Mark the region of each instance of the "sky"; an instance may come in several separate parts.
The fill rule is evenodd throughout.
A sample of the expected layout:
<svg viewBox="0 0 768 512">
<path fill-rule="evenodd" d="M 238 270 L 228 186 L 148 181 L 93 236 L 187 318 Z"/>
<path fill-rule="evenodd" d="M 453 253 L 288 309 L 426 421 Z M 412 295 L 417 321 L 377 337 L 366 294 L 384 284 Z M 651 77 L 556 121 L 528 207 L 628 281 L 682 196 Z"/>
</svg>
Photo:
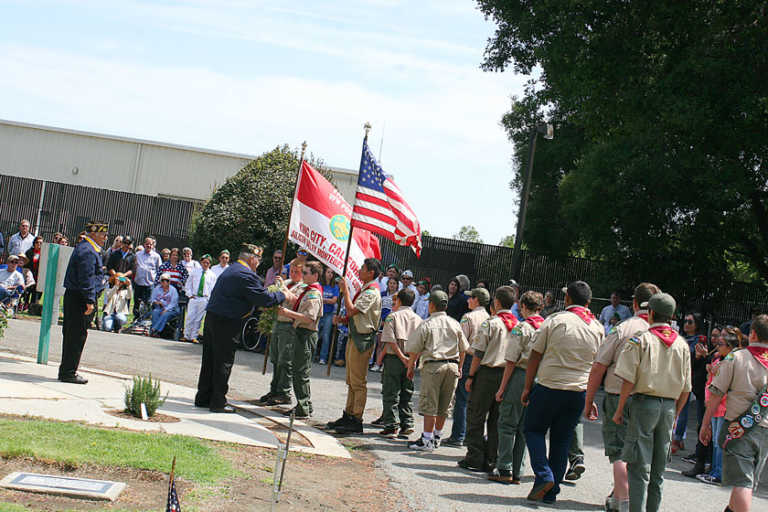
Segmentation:
<svg viewBox="0 0 768 512">
<path fill-rule="evenodd" d="M 257 155 L 284 143 L 297 148 L 306 139 L 309 151 L 331 166 L 358 169 L 364 122 L 372 123 L 369 142 L 386 173 L 392 175 L 419 218 L 422 228 L 434 235 L 451 236 L 463 225 L 474 225 L 486 243 L 497 243 L 515 230 L 517 198 L 508 185 L 513 175 L 512 146 L 499 122 L 515 95 L 521 95 L 526 76 L 480 71 L 484 48 L 495 27 L 476 10 L 473 0 L 352 0 L 344 1 L 175 0 L 36 0 L 4 0 L 0 1 L 0 118 L 16 121 Z"/>
</svg>

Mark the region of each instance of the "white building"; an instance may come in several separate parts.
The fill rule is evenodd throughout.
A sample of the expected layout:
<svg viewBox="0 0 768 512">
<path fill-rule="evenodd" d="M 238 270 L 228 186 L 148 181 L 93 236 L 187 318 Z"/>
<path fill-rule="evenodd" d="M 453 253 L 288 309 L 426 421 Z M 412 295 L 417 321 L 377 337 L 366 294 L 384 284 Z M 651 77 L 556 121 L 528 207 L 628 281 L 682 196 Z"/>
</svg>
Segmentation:
<svg viewBox="0 0 768 512">
<path fill-rule="evenodd" d="M 214 189 L 256 157 L 255 155 L 239 154 L 130 138 L 0 120 L 0 174 L 156 196 L 201 201 L 209 199 Z M 334 184 L 349 202 L 353 203 L 358 171 L 332 167 Z"/>
</svg>

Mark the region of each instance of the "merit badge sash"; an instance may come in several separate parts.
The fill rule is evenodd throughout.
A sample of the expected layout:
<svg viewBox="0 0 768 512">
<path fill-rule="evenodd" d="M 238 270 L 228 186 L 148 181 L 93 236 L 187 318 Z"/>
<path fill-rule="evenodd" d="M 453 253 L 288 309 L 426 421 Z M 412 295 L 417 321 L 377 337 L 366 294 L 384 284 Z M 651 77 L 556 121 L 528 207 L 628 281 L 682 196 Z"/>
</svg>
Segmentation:
<svg viewBox="0 0 768 512">
<path fill-rule="evenodd" d="M 580 317 L 585 323 L 589 325 L 591 321 L 595 319 L 595 315 L 587 308 L 582 306 L 578 306 L 574 305 L 575 306 L 570 306 L 566 308 L 566 311 L 573 313 Z"/>
<path fill-rule="evenodd" d="M 740 416 L 729 424 L 727 429 L 727 433 L 723 442 L 722 448 L 725 448 L 730 441 L 741 438 L 751 429 L 760 423 L 768 412 L 768 387 L 763 387 L 750 407 Z"/>
<path fill-rule="evenodd" d="M 659 326 L 652 327 L 648 330 L 653 334 L 659 339 L 668 347 L 672 345 L 677 338 L 677 332 L 668 325 L 661 325 Z"/>
<path fill-rule="evenodd" d="M 513 314 L 509 312 L 500 312 L 496 314 L 503 322 L 507 330 L 510 331 L 517 325 L 518 321 L 517 317 Z"/>
<path fill-rule="evenodd" d="M 526 318 L 525 321 L 535 329 L 538 329 L 543 322 L 544 318 L 538 315 L 534 315 Z"/>
</svg>

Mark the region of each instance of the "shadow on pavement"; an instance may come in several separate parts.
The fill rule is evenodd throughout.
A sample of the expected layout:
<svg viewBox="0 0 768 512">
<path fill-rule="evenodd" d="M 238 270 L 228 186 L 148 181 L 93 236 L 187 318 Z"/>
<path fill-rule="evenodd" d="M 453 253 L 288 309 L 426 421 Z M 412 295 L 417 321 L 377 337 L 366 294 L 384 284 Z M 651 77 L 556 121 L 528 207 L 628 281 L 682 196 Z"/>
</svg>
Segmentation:
<svg viewBox="0 0 768 512">
<path fill-rule="evenodd" d="M 441 497 L 452 500 L 468 503 L 480 503 L 509 506 L 512 511 L 521 508 L 534 510 L 541 509 L 554 509 L 574 511 L 581 511 L 604 510 L 604 506 L 595 504 L 584 503 L 571 500 L 558 500 L 555 506 L 551 506 L 541 503 L 531 502 L 524 498 L 509 498 L 484 494 L 466 493 L 464 494 L 456 493 L 454 494 L 442 494 Z"/>
<path fill-rule="evenodd" d="M 0 379 L 5 379 L 14 381 L 19 382 L 38 383 L 47 382 L 59 382 L 57 378 L 51 378 L 42 376 L 32 375 L 24 373 L 6 372 L 0 372 Z"/>
</svg>

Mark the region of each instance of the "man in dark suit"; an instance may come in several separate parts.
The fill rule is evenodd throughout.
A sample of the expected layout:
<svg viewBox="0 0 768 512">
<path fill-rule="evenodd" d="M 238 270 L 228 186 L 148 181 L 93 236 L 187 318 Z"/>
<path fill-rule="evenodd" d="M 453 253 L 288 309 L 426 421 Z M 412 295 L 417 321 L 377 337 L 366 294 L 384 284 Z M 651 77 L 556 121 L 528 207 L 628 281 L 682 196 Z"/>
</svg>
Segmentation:
<svg viewBox="0 0 768 512">
<path fill-rule="evenodd" d="M 214 413 L 233 413 L 234 409 L 227 405 L 226 398 L 228 383 L 235 355 L 235 338 L 241 327 L 242 319 L 247 318 L 255 307 L 270 307 L 281 303 L 287 298 L 292 301 L 296 298 L 288 290 L 272 292 L 267 291 L 256 271 L 261 261 L 262 249 L 256 245 L 244 244 L 236 262 L 226 268 L 217 279 L 206 309 L 207 314 L 205 323 L 202 361 L 195 403 L 196 407 L 207 407 Z"/>
<path fill-rule="evenodd" d="M 87 336 L 87 328 L 90 323 L 97 299 L 103 288 L 102 251 L 108 235 L 108 224 L 93 222 L 88 224 L 82 241 L 77 244 L 70 258 L 64 280 L 65 291 L 63 305 L 64 312 L 62 357 L 58 375 L 60 381 L 69 383 L 86 384 L 88 380 L 76 373 Z"/>
</svg>

